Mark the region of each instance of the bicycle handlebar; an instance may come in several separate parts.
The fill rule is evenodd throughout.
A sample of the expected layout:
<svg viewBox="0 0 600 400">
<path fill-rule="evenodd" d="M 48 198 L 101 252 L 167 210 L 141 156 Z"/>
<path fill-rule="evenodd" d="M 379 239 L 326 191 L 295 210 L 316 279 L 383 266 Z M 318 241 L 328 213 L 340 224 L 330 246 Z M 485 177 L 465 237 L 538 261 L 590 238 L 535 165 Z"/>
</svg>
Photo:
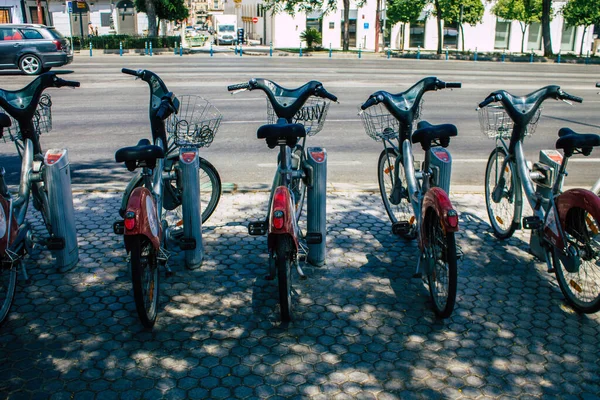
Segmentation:
<svg viewBox="0 0 600 400">
<path fill-rule="evenodd" d="M 561 90 L 559 90 L 558 93 L 558 99 L 563 100 L 573 101 L 578 103 L 582 103 L 583 101 L 584 100 L 580 97 L 574 96 L 567 93 Z"/>
<path fill-rule="evenodd" d="M 234 91 L 238 90 L 251 89 L 249 82 L 247 82 L 238 84 L 230 85 L 227 88 L 228 91 Z"/>
<path fill-rule="evenodd" d="M 138 71 L 125 68 L 122 68 L 121 72 L 126 74 L 138 77 L 141 77 L 141 70 L 138 70 Z"/>
<path fill-rule="evenodd" d="M 68 81 L 57 77 L 54 81 L 55 85 L 55 87 L 59 88 L 62 87 L 71 87 L 75 88 L 76 87 L 80 87 L 80 82 L 74 81 Z"/>
<path fill-rule="evenodd" d="M 493 102 L 498 101 L 497 97 L 494 93 L 493 95 L 488 96 L 483 102 L 479 103 L 478 108 L 482 108 L 487 106 L 488 105 Z"/>
<path fill-rule="evenodd" d="M 365 110 L 370 107 L 377 104 L 384 99 L 378 99 L 379 96 L 371 96 L 366 102 L 361 105 L 361 110 Z"/>
<path fill-rule="evenodd" d="M 442 88 L 460 88 L 462 87 L 462 83 L 460 82 L 449 82 L 445 83 L 440 81 L 441 84 L 442 82 L 445 86 Z"/>
</svg>

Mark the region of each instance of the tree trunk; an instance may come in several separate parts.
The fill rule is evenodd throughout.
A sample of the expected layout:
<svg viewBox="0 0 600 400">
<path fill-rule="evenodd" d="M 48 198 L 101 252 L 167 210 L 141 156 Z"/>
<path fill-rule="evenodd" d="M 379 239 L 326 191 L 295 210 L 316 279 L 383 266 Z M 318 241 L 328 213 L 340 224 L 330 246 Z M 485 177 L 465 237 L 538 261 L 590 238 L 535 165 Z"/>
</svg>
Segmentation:
<svg viewBox="0 0 600 400">
<path fill-rule="evenodd" d="M 462 24 L 460 24 L 460 28 L 461 44 L 462 51 L 464 51 L 465 46 L 464 45 L 464 29 Z"/>
<path fill-rule="evenodd" d="M 524 48 L 525 34 L 527 26 L 520 22 L 519 22 L 521 27 L 522 35 L 521 52 L 522 53 L 524 53 Z"/>
<path fill-rule="evenodd" d="M 552 0 L 543 0 L 542 26 L 542 34 L 543 40 L 544 56 L 549 57 L 553 55 L 551 39 L 550 21 L 551 3 Z"/>
<path fill-rule="evenodd" d="M 438 39 L 437 54 L 442 54 L 443 40 L 442 20 L 442 16 L 440 7 L 439 2 L 438 0 L 435 0 L 434 5 L 435 3 L 435 8 L 437 20 L 438 35 Z"/>
<path fill-rule="evenodd" d="M 343 1 L 344 7 L 344 13 L 343 11 L 344 16 L 343 37 L 343 51 L 348 51 L 349 49 L 349 14 L 350 0 L 345 0 Z"/>
<path fill-rule="evenodd" d="M 578 55 L 582 56 L 583 54 L 583 49 L 585 41 L 586 32 L 588 27 L 586 26 L 584 26 L 584 30 L 583 32 L 581 44 L 580 49 L 580 54 Z"/>
<path fill-rule="evenodd" d="M 148 36 L 151 37 L 155 37 L 157 33 L 156 13 L 154 0 L 146 0 L 146 11 L 148 22 Z"/>
<path fill-rule="evenodd" d="M 399 46 L 401 51 L 403 52 L 404 48 L 405 37 L 406 27 L 406 23 L 402 23 L 401 26 L 401 37 L 400 46 Z"/>
<path fill-rule="evenodd" d="M 379 53 L 380 30 L 381 29 L 380 25 L 381 5 L 381 0 L 377 0 L 376 12 L 375 31 L 375 53 Z"/>
</svg>

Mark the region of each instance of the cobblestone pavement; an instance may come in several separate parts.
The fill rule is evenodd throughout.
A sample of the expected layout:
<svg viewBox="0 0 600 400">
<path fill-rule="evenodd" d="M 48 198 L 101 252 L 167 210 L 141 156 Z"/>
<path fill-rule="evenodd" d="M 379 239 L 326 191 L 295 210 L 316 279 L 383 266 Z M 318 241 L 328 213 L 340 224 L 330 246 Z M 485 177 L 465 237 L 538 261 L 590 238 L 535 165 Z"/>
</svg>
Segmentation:
<svg viewBox="0 0 600 400">
<path fill-rule="evenodd" d="M 122 239 L 111 232 L 119 202 L 119 193 L 94 192 L 75 195 L 81 261 L 70 273 L 56 274 L 47 250 L 32 254 L 30 266 L 31 285 L 20 279 L 11 315 L 0 331 L 0 398 L 104 399 L 179 398 L 396 398 L 597 398 L 600 394 L 600 315 L 579 315 L 565 305 L 554 276 L 527 253 L 527 235 L 521 232 L 508 241 L 498 242 L 490 233 L 481 195 L 455 195 L 455 206 L 461 213 L 461 230 L 457 238 L 465 257 L 459 264 L 458 304 L 452 316 L 444 321 L 435 320 L 425 285 L 413 276 L 418 251 L 416 245 L 394 237 L 377 193 L 333 192 L 328 199 L 328 264 L 322 268 L 305 267 L 309 279 L 295 282 L 296 320 L 288 325 L 280 324 L 276 284 L 263 279 L 267 271 L 266 237 L 248 237 L 245 223 L 262 216 L 267 193 L 225 194 L 215 214 L 204 227 L 205 261 L 199 271 L 186 271 L 178 257 L 171 258 L 175 276 L 161 279 L 161 311 L 153 332 L 145 331 L 137 319 Z"/>
</svg>

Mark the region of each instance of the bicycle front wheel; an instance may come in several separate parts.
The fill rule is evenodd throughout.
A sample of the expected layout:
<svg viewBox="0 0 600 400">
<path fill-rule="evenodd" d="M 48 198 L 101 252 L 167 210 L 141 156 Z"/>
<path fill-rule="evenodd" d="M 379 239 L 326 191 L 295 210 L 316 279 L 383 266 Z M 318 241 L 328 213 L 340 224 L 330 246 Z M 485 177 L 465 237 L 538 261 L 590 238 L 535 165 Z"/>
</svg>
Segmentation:
<svg viewBox="0 0 600 400">
<path fill-rule="evenodd" d="M 292 317 L 292 305 L 291 292 L 292 288 L 291 275 L 291 269 L 293 261 L 293 250 L 291 240 L 288 238 L 281 238 L 278 243 L 275 250 L 275 265 L 277 272 L 279 298 L 280 300 L 280 306 L 281 320 L 285 322 L 291 321 Z"/>
<path fill-rule="evenodd" d="M 17 268 L 19 267 L 19 263 L 15 263 L 11 268 L 5 268 L 0 265 L 0 327 L 3 324 L 9 312 L 13 302 L 16 289 L 17 277 Z"/>
<path fill-rule="evenodd" d="M 306 186 L 302 178 L 292 178 L 289 187 L 292 192 L 294 196 L 294 200 L 296 217 L 296 221 L 299 221 L 301 215 L 303 210 L 303 206 L 306 192 Z M 294 152 L 294 157 L 292 160 L 292 168 L 297 170 L 302 168 L 303 154 L 303 149 L 300 145 L 296 145 Z"/>
<path fill-rule="evenodd" d="M 411 226 L 408 232 L 402 235 L 405 239 L 414 239 L 416 236 L 416 225 L 414 224 L 415 218 L 409 196 L 404 168 L 399 155 L 395 149 L 387 148 L 382 151 L 379 157 L 377 174 L 380 191 L 383 203 L 391 223 L 406 222 Z"/>
<path fill-rule="evenodd" d="M 144 327 L 151 329 L 155 323 L 157 315 L 159 296 L 159 282 L 157 252 L 148 238 L 142 235 L 131 238 L 131 251 L 130 256 L 132 280 L 134 298 L 138 315 Z"/>
<path fill-rule="evenodd" d="M 440 318 L 445 318 L 449 317 L 454 309 L 457 289 L 457 258 L 455 238 L 454 232 L 448 232 L 444 233 L 439 216 L 434 211 L 430 211 L 426 224 L 425 229 L 429 255 L 433 260 L 432 265 L 427 267 L 427 277 L 432 301 L 435 314 Z"/>
<path fill-rule="evenodd" d="M 572 263 L 564 263 L 556 248 L 552 256 L 555 272 L 559 286 L 568 303 L 581 313 L 593 313 L 600 310 L 600 223 L 592 215 L 582 208 L 572 208 L 567 214 L 564 229 L 565 239 L 570 253 L 576 255 L 575 265 L 568 265 Z"/>
<path fill-rule="evenodd" d="M 491 226 L 495 236 L 500 239 L 505 239 L 511 237 L 516 230 L 517 224 L 513 223 L 517 209 L 516 198 L 521 189 L 517 180 L 515 171 L 513 171 L 511 163 L 507 163 L 503 169 L 502 165 L 504 160 L 507 156 L 506 151 L 500 147 L 496 147 L 491 153 L 486 167 L 485 182 L 485 195 L 486 207 Z"/>
</svg>

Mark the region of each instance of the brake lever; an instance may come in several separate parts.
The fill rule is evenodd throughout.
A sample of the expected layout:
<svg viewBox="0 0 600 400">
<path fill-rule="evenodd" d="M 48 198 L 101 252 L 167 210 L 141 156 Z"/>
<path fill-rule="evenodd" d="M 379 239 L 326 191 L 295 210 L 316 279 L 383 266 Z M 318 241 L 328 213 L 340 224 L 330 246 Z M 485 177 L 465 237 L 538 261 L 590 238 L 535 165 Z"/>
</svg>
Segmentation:
<svg viewBox="0 0 600 400">
<path fill-rule="evenodd" d="M 567 104 L 571 106 L 573 106 L 573 102 L 569 101 L 565 99 L 562 99 L 560 100 Z"/>
<path fill-rule="evenodd" d="M 248 88 L 244 88 L 242 89 L 238 89 L 234 91 L 230 92 L 230 93 L 232 96 L 238 93 L 249 90 Z"/>
</svg>

